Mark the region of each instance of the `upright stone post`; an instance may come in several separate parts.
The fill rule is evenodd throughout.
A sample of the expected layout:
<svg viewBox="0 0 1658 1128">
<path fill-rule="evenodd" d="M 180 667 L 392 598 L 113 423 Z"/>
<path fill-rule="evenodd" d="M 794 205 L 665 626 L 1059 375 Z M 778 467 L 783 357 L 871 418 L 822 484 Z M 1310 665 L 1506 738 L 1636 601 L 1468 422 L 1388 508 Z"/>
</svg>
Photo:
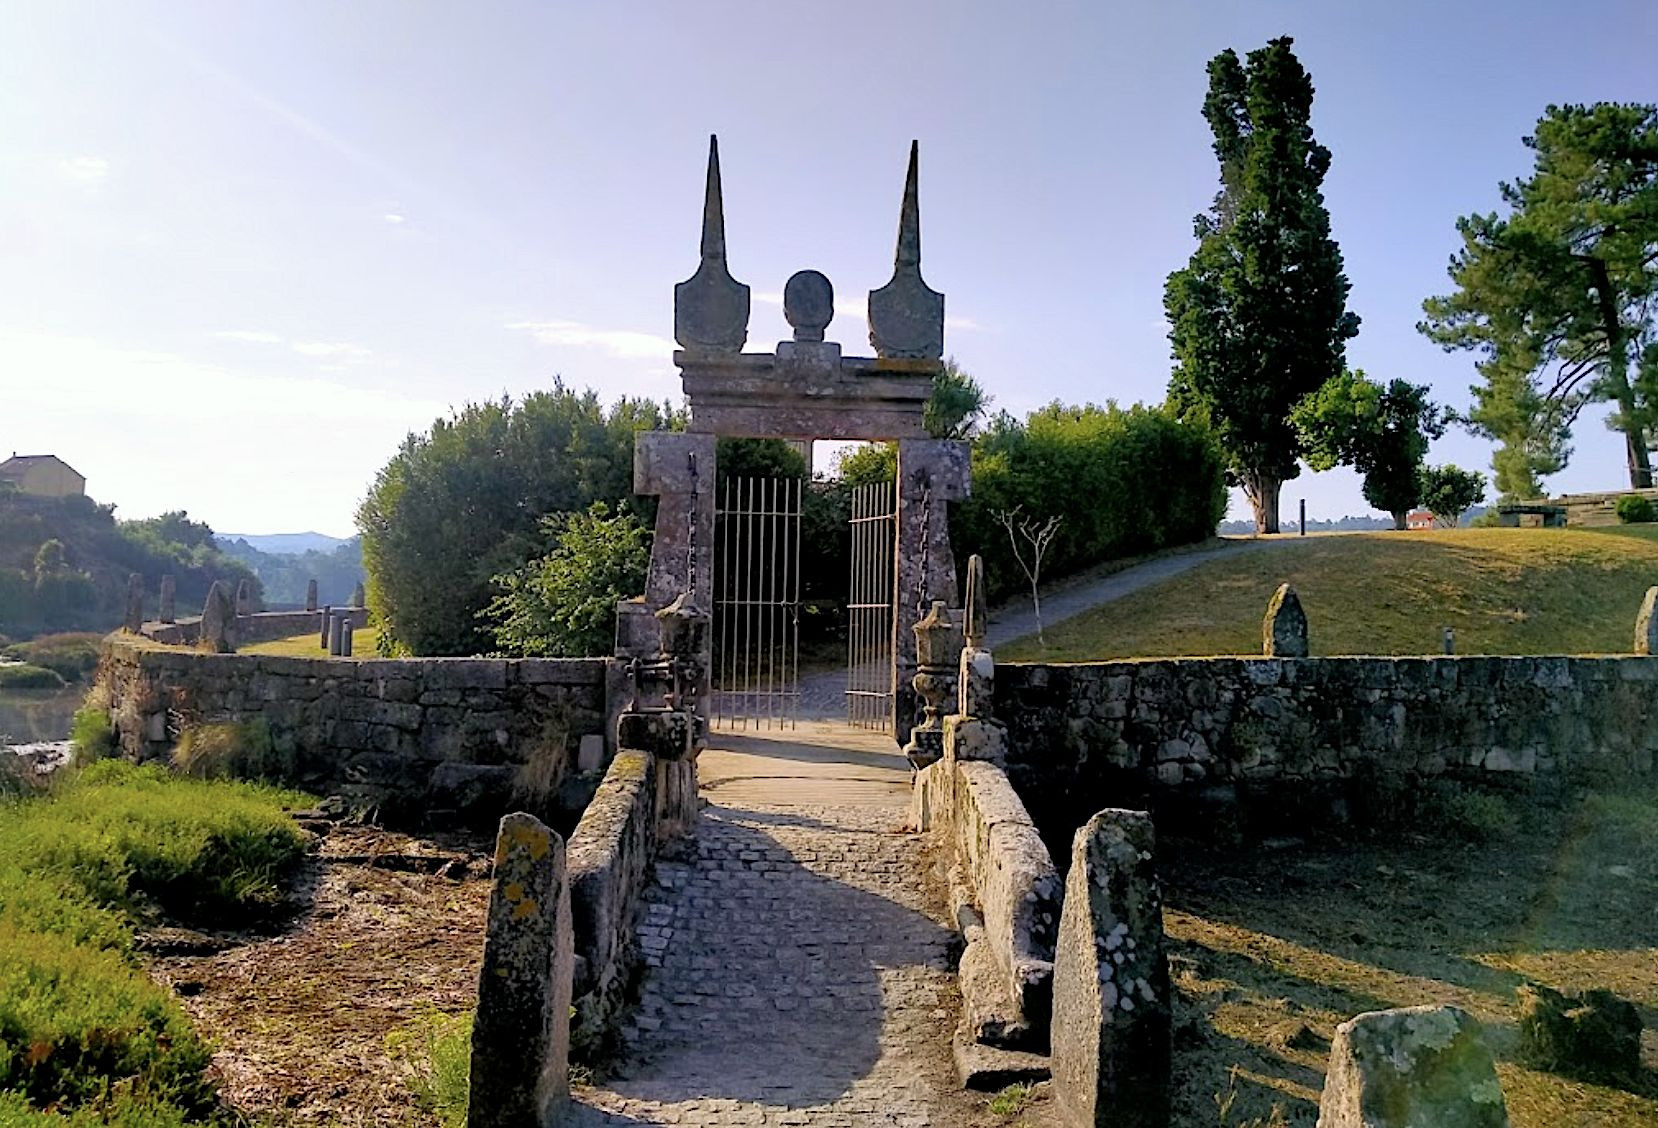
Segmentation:
<svg viewBox="0 0 1658 1128">
<path fill-rule="evenodd" d="M 573 932 L 564 840 L 534 817 L 522 812 L 507 815 L 500 823 L 494 863 L 494 876 L 472 1038 L 468 1128 L 544 1128 L 557 1124 L 569 1098 L 568 1078 L 569 1020 L 574 969 Z"/>
<path fill-rule="evenodd" d="M 898 441 L 894 641 L 894 738 L 902 746 L 907 745 L 917 720 L 918 695 L 912 683 L 917 669 L 916 639 L 912 627 L 936 598 L 954 606 L 958 591 L 956 569 L 949 537 L 948 504 L 966 499 L 971 487 L 969 444 L 957 440 L 902 439 Z"/>
<path fill-rule="evenodd" d="M 236 588 L 234 611 L 238 617 L 244 617 L 253 614 L 253 604 L 251 582 L 247 579 L 242 579 Z"/>
<path fill-rule="evenodd" d="M 158 620 L 164 624 L 174 624 L 176 620 L 176 585 L 174 577 L 170 574 L 163 576 L 160 582 L 159 595 Z"/>
<path fill-rule="evenodd" d="M 1268 657 L 1305 658 L 1309 656 L 1309 636 L 1307 619 L 1294 588 L 1287 583 L 1282 583 L 1269 602 L 1263 622 L 1263 654 Z"/>
<path fill-rule="evenodd" d="M 362 608 L 366 606 L 366 592 L 364 584 L 360 582 L 355 585 L 352 593 L 350 606 L 354 608 Z"/>
<path fill-rule="evenodd" d="M 1160 896 L 1154 869 L 1155 845 L 1151 817 L 1145 812 L 1109 809 L 1097 813 L 1075 836 L 1062 909 L 1055 960 L 1051 1041 L 1054 1092 L 1071 1125 L 1093 1128 L 1165 1128 L 1170 1123 L 1171 1035 L 1170 984 L 1164 951 Z"/>
<path fill-rule="evenodd" d="M 337 612 L 330 616 L 328 653 L 330 657 L 342 656 L 344 644 L 343 639 L 347 624 L 347 615 L 343 612 Z"/>
<path fill-rule="evenodd" d="M 1439 1128 L 1509 1128 L 1503 1092 L 1477 1021 L 1455 1006 L 1420 1006 L 1361 1014 L 1337 1026 L 1321 1099 L 1318 1128 L 1413 1128 L 1430 1125 Z"/>
<path fill-rule="evenodd" d="M 318 611 L 318 581 L 313 578 L 308 581 L 307 587 L 305 609 L 308 613 Z"/>
<path fill-rule="evenodd" d="M 331 605 L 323 607 L 320 620 L 319 648 L 325 651 L 328 649 L 331 629 L 330 622 L 333 612 Z"/>
<path fill-rule="evenodd" d="M 143 579 L 140 573 L 131 573 L 129 577 L 123 626 L 125 633 L 136 634 L 141 633 L 144 619 L 143 605 L 144 601 Z"/>
<path fill-rule="evenodd" d="M 1634 653 L 1638 655 L 1658 655 L 1658 585 L 1646 590 L 1635 624 Z"/>
<path fill-rule="evenodd" d="M 222 581 L 215 581 L 208 592 L 200 624 L 198 644 L 204 649 L 217 653 L 230 653 L 235 651 L 235 614 L 231 599 Z"/>
<path fill-rule="evenodd" d="M 944 757 L 944 719 L 948 703 L 956 694 L 958 669 L 963 645 L 962 629 L 951 620 L 947 606 L 943 600 L 934 600 L 927 616 L 912 627 L 916 638 L 918 671 L 913 680 L 913 686 L 925 705 L 924 722 L 914 729 L 903 750 L 912 767 L 919 771 Z"/>
<path fill-rule="evenodd" d="M 340 657 L 353 657 L 354 639 L 353 621 L 348 613 L 342 617 L 340 633 Z"/>
</svg>

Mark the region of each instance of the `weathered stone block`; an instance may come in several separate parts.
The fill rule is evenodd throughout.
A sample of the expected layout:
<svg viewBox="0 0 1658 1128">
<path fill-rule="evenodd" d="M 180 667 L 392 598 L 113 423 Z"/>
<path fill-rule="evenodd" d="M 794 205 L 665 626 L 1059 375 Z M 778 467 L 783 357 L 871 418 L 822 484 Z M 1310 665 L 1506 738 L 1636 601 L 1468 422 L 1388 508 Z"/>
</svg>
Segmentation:
<svg viewBox="0 0 1658 1128">
<path fill-rule="evenodd" d="M 1319 1128 L 1417 1128 L 1428 1124 L 1438 1128 L 1508 1128 L 1506 1107 L 1491 1055 L 1483 1041 L 1478 1023 L 1468 1014 L 1453 1006 L 1422 1006 L 1361 1014 L 1337 1026 L 1320 1107 Z"/>
<path fill-rule="evenodd" d="M 636 712 L 624 712 L 618 718 L 617 741 L 619 748 L 647 752 L 661 760 L 681 760 L 691 755 L 695 728 L 693 715 L 687 712 L 664 710 L 643 710 Z"/>
<path fill-rule="evenodd" d="M 1008 737 L 1006 727 L 996 721 L 969 716 L 950 716 L 943 719 L 945 756 L 960 761 L 982 761 L 1000 765 L 1005 764 L 1008 751 Z"/>
<path fill-rule="evenodd" d="M 1520 1051 L 1525 1060 L 1536 1067 L 1591 1082 L 1615 1084 L 1625 1083 L 1639 1075 L 1642 1022 L 1636 1007 L 1608 991 L 1596 988 L 1579 994 L 1563 994 L 1540 984 L 1518 987 Z"/>
<path fill-rule="evenodd" d="M 1286 582 L 1278 588 L 1269 602 L 1263 622 L 1263 654 L 1268 657 L 1307 658 L 1309 651 L 1307 619 L 1294 588 Z"/>
<path fill-rule="evenodd" d="M 467 1128 L 521 1128 L 556 1124 L 568 1100 L 569 1015 L 574 959 L 570 896 L 564 844 L 560 837 L 529 814 L 515 813 L 501 820 L 496 847 L 494 878 L 472 1038 L 471 1079 Z"/>
<path fill-rule="evenodd" d="M 1054 1093 L 1074 1125 L 1167 1126 L 1170 1116 L 1171 1026 L 1168 970 L 1164 953 L 1161 905 L 1154 864 L 1155 842 L 1148 813 L 1109 809 L 1096 814 L 1075 836 L 1056 953 L 1051 1037 Z"/>
</svg>

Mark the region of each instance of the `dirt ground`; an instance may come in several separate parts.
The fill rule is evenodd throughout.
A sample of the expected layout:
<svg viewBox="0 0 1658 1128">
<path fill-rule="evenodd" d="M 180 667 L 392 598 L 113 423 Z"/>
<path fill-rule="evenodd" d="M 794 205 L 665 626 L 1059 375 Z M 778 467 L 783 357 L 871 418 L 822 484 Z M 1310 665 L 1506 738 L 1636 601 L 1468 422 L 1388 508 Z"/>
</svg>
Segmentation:
<svg viewBox="0 0 1658 1128">
<path fill-rule="evenodd" d="M 294 893 L 301 914 L 277 936 L 207 935 L 166 930 L 144 937 L 151 975 L 174 989 L 198 1026 L 216 1045 L 212 1070 L 227 1104 L 261 1126 L 427 1126 L 437 1121 L 417 1106 L 408 1084 L 410 1064 L 387 1046 L 387 1036 L 433 1011 L 460 1013 L 473 1005 L 489 891 L 490 841 L 453 835 L 417 839 L 384 830 L 311 822 L 322 837 Z"/>
<path fill-rule="evenodd" d="M 1453 1003 L 1473 1013 L 1487 1028 L 1514 1128 L 1658 1125 L 1658 799 L 1592 796 L 1558 809 L 1528 811 L 1513 830 L 1479 846 L 1409 831 L 1304 841 L 1286 839 L 1240 850 L 1166 842 L 1162 858 L 1171 969 L 1177 992 L 1175 1028 L 1176 1123 L 1184 1125 L 1314 1124 L 1334 1025 L 1362 1011 L 1430 1003 Z M 1582 1084 L 1517 1064 L 1514 988 L 1528 979 L 1563 989 L 1606 987 L 1635 1003 L 1644 1019 L 1643 1073 L 1628 1089 Z"/>
</svg>

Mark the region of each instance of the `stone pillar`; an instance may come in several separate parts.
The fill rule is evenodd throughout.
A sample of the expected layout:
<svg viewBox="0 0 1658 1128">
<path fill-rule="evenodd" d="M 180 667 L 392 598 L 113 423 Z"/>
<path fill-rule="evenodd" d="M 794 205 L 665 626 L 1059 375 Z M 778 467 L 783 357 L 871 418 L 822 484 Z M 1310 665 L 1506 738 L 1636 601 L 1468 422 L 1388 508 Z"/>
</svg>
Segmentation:
<svg viewBox="0 0 1658 1128">
<path fill-rule="evenodd" d="M 1658 655 L 1658 585 L 1646 590 L 1635 624 L 1634 653 L 1638 655 Z"/>
<path fill-rule="evenodd" d="M 328 652 L 330 657 L 337 657 L 342 655 L 344 644 L 342 636 L 347 629 L 347 615 L 342 612 L 336 612 L 329 619 L 329 635 Z"/>
<path fill-rule="evenodd" d="M 1269 602 L 1263 622 L 1263 654 L 1268 657 L 1305 658 L 1309 656 L 1309 635 L 1307 619 L 1294 588 L 1287 583 L 1280 585 Z"/>
<path fill-rule="evenodd" d="M 325 606 L 322 610 L 320 622 L 319 648 L 325 651 L 329 648 L 330 628 L 330 622 L 333 611 L 332 606 Z"/>
<path fill-rule="evenodd" d="M 569 1019 L 574 968 L 573 931 L 564 841 L 532 815 L 514 812 L 501 820 L 494 862 L 494 876 L 472 1038 L 471 1079 L 467 1128 L 523 1128 L 558 1124 L 569 1097 L 568 1079 Z"/>
<path fill-rule="evenodd" d="M 348 613 L 341 616 L 340 639 L 340 657 L 352 657 L 354 644 L 354 625 L 352 617 Z"/>
<path fill-rule="evenodd" d="M 315 612 L 318 608 L 318 582 L 315 578 L 308 580 L 305 607 L 306 612 Z"/>
<path fill-rule="evenodd" d="M 1170 986 L 1164 950 L 1160 897 L 1154 869 L 1155 844 L 1151 817 L 1144 812 L 1109 809 L 1097 813 L 1075 836 L 1056 949 L 1051 1034 L 1053 1089 L 1070 1125 L 1134 1128 L 1166 1128 L 1170 1121 L 1171 1033 Z"/>
<path fill-rule="evenodd" d="M 643 599 L 618 604 L 616 652 L 619 657 L 653 658 L 660 651 L 660 632 L 655 614 L 689 591 L 692 605 L 709 613 L 713 607 L 715 463 L 716 438 L 712 434 L 641 431 L 635 435 L 634 493 L 659 497 L 650 562 Z M 712 666 L 711 638 L 706 631 L 699 664 L 702 674 L 697 696 L 699 712 L 706 710 L 709 692 L 709 672 Z M 691 585 L 691 538 L 695 532 L 695 585 Z"/>
<path fill-rule="evenodd" d="M 1453 1006 L 1420 1006 L 1361 1014 L 1337 1027 L 1322 1095 L 1318 1128 L 1413 1128 L 1419 1124 L 1450 1128 L 1509 1128 L 1503 1092 L 1477 1022 L 1465 1012 Z"/>
<path fill-rule="evenodd" d="M 141 633 L 144 620 L 144 596 L 143 579 L 140 573 L 130 573 L 129 578 L 123 627 L 127 633 L 136 634 Z"/>
<path fill-rule="evenodd" d="M 919 771 L 944 757 L 944 719 L 954 706 L 957 693 L 957 676 L 963 642 L 962 628 L 951 620 L 946 603 L 935 599 L 928 615 L 913 627 L 917 645 L 917 673 L 911 683 L 924 704 L 925 719 L 913 731 L 903 751 L 913 767 Z"/>
<path fill-rule="evenodd" d="M 162 576 L 159 589 L 159 598 L 158 621 L 164 624 L 172 624 L 176 622 L 176 585 L 174 577 L 170 574 Z"/>
<path fill-rule="evenodd" d="M 916 672 L 916 641 L 912 628 L 935 599 L 955 607 L 958 596 L 955 564 L 949 538 L 948 503 L 965 499 L 971 491 L 969 444 L 958 440 L 902 439 L 898 443 L 897 476 L 897 538 L 895 569 L 896 613 L 894 617 L 894 737 L 900 746 L 907 744 L 917 719 L 918 698 L 912 682 Z"/>
<path fill-rule="evenodd" d="M 354 608 L 362 608 L 366 606 L 366 593 L 364 584 L 360 582 L 354 586 L 351 598 L 350 606 Z"/>
<path fill-rule="evenodd" d="M 244 617 L 253 614 L 253 603 L 251 581 L 244 579 L 238 583 L 235 595 L 234 613 L 239 617 Z"/>
<path fill-rule="evenodd" d="M 198 644 L 204 649 L 219 653 L 230 653 L 235 651 L 235 614 L 231 599 L 222 581 L 215 581 L 211 587 L 205 602 L 200 626 Z"/>
</svg>

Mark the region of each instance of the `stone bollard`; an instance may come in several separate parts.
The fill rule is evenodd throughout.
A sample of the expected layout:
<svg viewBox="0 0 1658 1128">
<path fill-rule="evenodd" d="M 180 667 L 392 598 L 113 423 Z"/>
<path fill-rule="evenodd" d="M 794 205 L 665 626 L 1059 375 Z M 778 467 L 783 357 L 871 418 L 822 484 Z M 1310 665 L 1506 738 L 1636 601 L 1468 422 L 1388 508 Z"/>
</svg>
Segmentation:
<svg viewBox="0 0 1658 1128">
<path fill-rule="evenodd" d="M 1638 655 L 1658 655 L 1658 585 L 1646 590 L 1635 624 L 1634 653 Z"/>
<path fill-rule="evenodd" d="M 358 583 L 354 588 L 352 593 L 350 606 L 356 608 L 361 608 L 366 606 L 366 594 L 364 584 Z"/>
<path fill-rule="evenodd" d="M 1443 629 L 1442 641 L 1443 653 L 1448 656 L 1455 655 L 1455 633 L 1454 628 L 1446 625 Z"/>
<path fill-rule="evenodd" d="M 353 657 L 354 637 L 353 621 L 350 614 L 341 616 L 340 650 L 340 657 Z"/>
<path fill-rule="evenodd" d="M 494 875 L 472 1037 L 470 1094 L 466 1121 L 468 1128 L 521 1128 L 558 1124 L 569 1098 L 568 1077 L 569 1025 L 574 968 L 573 929 L 564 840 L 534 817 L 522 812 L 507 815 L 500 823 L 494 862 Z"/>
<path fill-rule="evenodd" d="M 203 649 L 218 653 L 232 653 L 235 648 L 234 608 L 229 595 L 222 581 L 215 581 L 208 592 L 200 624 L 198 643 Z"/>
<path fill-rule="evenodd" d="M 314 612 L 318 610 L 318 582 L 315 578 L 308 580 L 305 607 L 306 612 Z"/>
<path fill-rule="evenodd" d="M 332 606 L 325 606 L 322 610 L 320 618 L 320 627 L 319 648 L 327 652 L 329 646 L 330 628 L 330 620 L 332 613 Z"/>
<path fill-rule="evenodd" d="M 1090 1127 L 1110 1125 L 1131 1128 L 1165 1128 L 1170 1123 L 1172 1030 L 1169 977 L 1164 950 L 1160 896 L 1154 867 L 1155 839 L 1151 816 L 1144 812 L 1109 809 L 1097 813 L 1075 836 L 1055 955 L 1051 1036 L 1053 1088 L 1069 1125 Z"/>
<path fill-rule="evenodd" d="M 253 602 L 251 584 L 250 580 L 244 579 L 239 582 L 235 596 L 234 612 L 239 617 L 244 617 L 253 614 Z"/>
<path fill-rule="evenodd" d="M 1318 1128 L 1416 1128 L 1419 1124 L 1445 1128 L 1507 1128 L 1509 1122 L 1502 1090 L 1478 1023 L 1464 1011 L 1452 1006 L 1420 1006 L 1361 1014 L 1337 1027 L 1320 1105 Z"/>
<path fill-rule="evenodd" d="M 338 657 L 342 655 L 344 643 L 343 639 L 346 623 L 346 616 L 342 613 L 336 613 L 329 618 L 329 635 L 328 652 L 330 657 Z"/>
<path fill-rule="evenodd" d="M 131 573 L 129 577 L 123 630 L 132 634 L 141 634 L 144 620 L 144 596 L 143 579 L 140 573 Z"/>
<path fill-rule="evenodd" d="M 164 624 L 174 624 L 176 620 L 176 585 L 174 577 L 169 574 L 162 577 L 159 588 L 159 597 L 158 620 Z"/>
<path fill-rule="evenodd" d="M 1294 588 L 1286 583 L 1280 585 L 1269 602 L 1263 622 L 1263 654 L 1268 657 L 1305 658 L 1309 656 L 1309 636 L 1307 619 Z"/>
</svg>

